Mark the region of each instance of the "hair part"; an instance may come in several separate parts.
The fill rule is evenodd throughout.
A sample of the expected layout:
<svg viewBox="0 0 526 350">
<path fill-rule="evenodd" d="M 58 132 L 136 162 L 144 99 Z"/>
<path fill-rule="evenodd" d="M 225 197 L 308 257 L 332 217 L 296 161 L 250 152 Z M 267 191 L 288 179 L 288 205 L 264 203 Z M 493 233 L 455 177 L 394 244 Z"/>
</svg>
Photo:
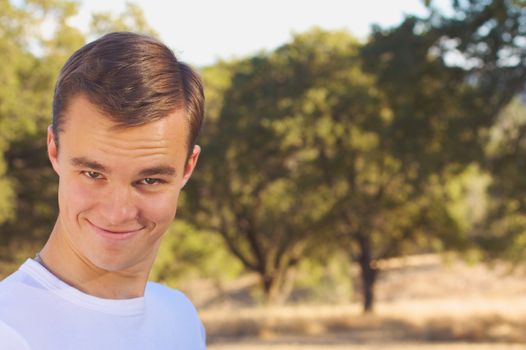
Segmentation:
<svg viewBox="0 0 526 350">
<path fill-rule="evenodd" d="M 178 61 L 174 54 L 166 45 L 149 36 L 128 32 L 115 32 L 103 36 L 79 49 L 70 57 L 62 68 L 56 83 L 53 101 L 53 113 L 52 128 L 57 148 L 59 147 L 59 133 L 64 130 L 65 113 L 71 100 L 77 95 L 82 94 L 103 113 L 107 115 L 119 127 L 130 127 L 142 125 L 162 118 L 179 109 L 183 109 L 188 120 L 189 132 L 187 142 L 189 156 L 192 152 L 201 128 L 204 116 L 204 93 L 202 81 L 198 73 L 185 63 Z"/>
</svg>

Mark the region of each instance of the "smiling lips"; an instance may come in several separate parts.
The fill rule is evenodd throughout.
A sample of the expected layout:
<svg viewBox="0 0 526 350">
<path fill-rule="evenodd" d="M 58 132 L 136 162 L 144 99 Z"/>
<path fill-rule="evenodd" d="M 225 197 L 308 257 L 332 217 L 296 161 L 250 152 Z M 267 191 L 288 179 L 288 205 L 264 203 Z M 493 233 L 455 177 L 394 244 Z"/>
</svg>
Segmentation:
<svg viewBox="0 0 526 350">
<path fill-rule="evenodd" d="M 92 223 L 88 220 L 89 224 L 93 227 L 95 231 L 103 237 L 115 240 L 123 240 L 129 238 L 134 235 L 140 232 L 143 228 L 143 227 L 137 228 L 139 229 L 114 230 L 110 230 L 102 228 Z"/>
</svg>

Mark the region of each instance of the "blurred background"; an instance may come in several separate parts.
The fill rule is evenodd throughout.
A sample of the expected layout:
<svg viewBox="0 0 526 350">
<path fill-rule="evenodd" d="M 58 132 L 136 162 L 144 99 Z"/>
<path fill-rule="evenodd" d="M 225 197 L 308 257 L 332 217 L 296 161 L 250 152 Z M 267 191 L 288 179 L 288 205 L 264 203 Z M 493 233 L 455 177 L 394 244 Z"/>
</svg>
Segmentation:
<svg viewBox="0 0 526 350">
<path fill-rule="evenodd" d="M 206 122 L 200 140 L 203 150 L 199 165 L 184 193 L 177 218 L 164 240 L 151 278 L 184 291 L 194 301 L 207 328 L 209 349 L 271 350 L 298 349 L 523 349 L 526 345 L 526 287 L 524 266 L 526 242 L 526 0 L 363 1 L 195 1 L 191 2 L 135 1 L 0 0 L 0 278 L 7 276 L 42 247 L 57 216 L 57 179 L 46 158 L 45 135 L 50 122 L 54 82 L 63 63 L 78 47 L 105 33 L 118 30 L 137 31 L 159 37 L 184 61 L 199 69 L 206 84 Z"/>
</svg>

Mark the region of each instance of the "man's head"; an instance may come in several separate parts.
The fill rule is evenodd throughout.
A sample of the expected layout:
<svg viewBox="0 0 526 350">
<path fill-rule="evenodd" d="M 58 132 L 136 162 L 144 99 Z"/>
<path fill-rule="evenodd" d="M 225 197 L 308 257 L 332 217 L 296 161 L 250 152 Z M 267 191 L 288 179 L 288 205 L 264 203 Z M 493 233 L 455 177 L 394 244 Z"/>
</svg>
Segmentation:
<svg viewBox="0 0 526 350">
<path fill-rule="evenodd" d="M 59 218 L 44 251 L 74 261 L 86 262 L 90 266 L 107 271 L 149 271 L 162 237 L 175 216 L 180 191 L 191 175 L 201 150 L 195 142 L 203 117 L 203 90 L 199 77 L 187 66 L 177 61 L 172 52 L 158 41 L 145 36 L 129 33 L 114 33 L 88 44 L 73 54 L 62 70 L 57 83 L 53 105 L 53 124 L 48 131 L 48 155 L 54 169 L 59 176 Z"/>
<path fill-rule="evenodd" d="M 187 65 L 177 60 L 172 51 L 162 43 L 148 36 L 126 32 L 118 32 L 108 34 L 86 45 L 74 53 L 61 70 L 55 89 L 53 104 L 53 120 L 52 127 L 57 147 L 59 147 L 59 135 L 65 123 L 64 113 L 73 97 L 81 94 L 119 126 L 126 127 L 142 125 L 159 119 L 178 109 L 184 110 L 189 129 L 187 143 L 189 156 L 190 155 L 200 130 L 204 113 L 204 97 L 202 84 L 198 75 Z"/>
</svg>

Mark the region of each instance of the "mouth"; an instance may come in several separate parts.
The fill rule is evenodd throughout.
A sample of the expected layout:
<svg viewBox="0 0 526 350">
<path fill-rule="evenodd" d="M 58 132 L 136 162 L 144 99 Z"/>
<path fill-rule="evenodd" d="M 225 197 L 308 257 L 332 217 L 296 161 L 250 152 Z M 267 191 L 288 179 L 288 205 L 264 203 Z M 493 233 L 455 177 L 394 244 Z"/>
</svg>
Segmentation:
<svg viewBox="0 0 526 350">
<path fill-rule="evenodd" d="M 94 224 L 88 220 L 87 221 L 94 230 L 98 234 L 105 238 L 115 240 L 125 240 L 130 238 L 142 231 L 143 227 L 135 228 L 110 229 L 104 228 Z"/>
</svg>

